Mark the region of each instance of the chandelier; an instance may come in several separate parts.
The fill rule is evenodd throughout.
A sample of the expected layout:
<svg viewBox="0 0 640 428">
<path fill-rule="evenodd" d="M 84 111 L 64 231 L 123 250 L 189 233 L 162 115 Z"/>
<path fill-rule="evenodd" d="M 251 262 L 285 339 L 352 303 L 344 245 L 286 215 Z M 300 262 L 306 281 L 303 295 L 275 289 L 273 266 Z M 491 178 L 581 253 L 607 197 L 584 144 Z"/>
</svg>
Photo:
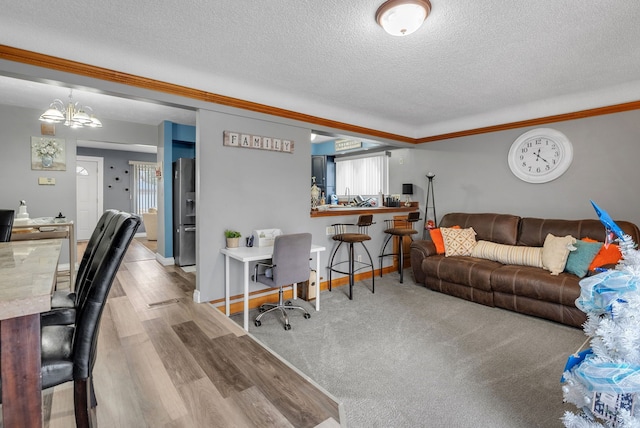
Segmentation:
<svg viewBox="0 0 640 428">
<path fill-rule="evenodd" d="M 72 99 L 72 90 L 70 90 L 69 96 L 69 100 L 66 106 L 60 99 L 56 99 L 50 104 L 49 108 L 40 116 L 39 120 L 48 123 L 62 123 L 66 126 L 73 128 L 91 127 L 96 128 L 102 127 L 101 121 L 96 118 L 91 107 L 81 105 L 77 102 L 74 103 Z M 86 113 L 87 109 L 90 113 L 90 115 Z"/>
</svg>

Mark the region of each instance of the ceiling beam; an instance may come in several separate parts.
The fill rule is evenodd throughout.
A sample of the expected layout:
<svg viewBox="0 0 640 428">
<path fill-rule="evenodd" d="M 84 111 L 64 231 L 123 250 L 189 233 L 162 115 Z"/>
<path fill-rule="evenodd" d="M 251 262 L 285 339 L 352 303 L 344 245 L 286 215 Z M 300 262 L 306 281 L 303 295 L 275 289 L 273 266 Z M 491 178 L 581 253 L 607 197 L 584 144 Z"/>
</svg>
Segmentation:
<svg viewBox="0 0 640 428">
<path fill-rule="evenodd" d="M 636 101 L 531 119 L 419 138 L 414 138 L 314 116 L 227 96 L 113 70 L 4 45 L 0 45 L 0 59 L 12 61 L 121 84 L 179 96 L 192 99 L 270 115 L 336 129 L 346 132 L 369 135 L 375 137 L 413 144 L 418 144 L 520 128 L 621 112 L 640 109 L 640 101 Z"/>
</svg>

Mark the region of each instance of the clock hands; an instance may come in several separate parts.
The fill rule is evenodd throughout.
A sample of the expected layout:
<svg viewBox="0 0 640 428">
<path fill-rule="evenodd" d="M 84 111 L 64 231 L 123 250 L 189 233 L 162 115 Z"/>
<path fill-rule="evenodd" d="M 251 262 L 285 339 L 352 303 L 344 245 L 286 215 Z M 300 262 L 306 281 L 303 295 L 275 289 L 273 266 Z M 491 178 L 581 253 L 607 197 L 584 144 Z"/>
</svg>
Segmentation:
<svg viewBox="0 0 640 428">
<path fill-rule="evenodd" d="M 549 162 L 547 160 L 540 156 L 541 148 L 538 148 L 537 152 L 534 152 L 534 154 L 536 157 L 536 161 L 541 160 L 548 164 Z"/>
</svg>

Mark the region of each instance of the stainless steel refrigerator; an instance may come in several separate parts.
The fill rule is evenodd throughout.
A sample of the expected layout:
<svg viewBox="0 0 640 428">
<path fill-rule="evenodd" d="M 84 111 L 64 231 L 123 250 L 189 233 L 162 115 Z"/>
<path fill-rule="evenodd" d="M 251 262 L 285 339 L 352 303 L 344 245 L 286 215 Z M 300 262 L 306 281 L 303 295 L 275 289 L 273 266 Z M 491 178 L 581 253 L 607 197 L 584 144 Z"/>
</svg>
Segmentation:
<svg viewBox="0 0 640 428">
<path fill-rule="evenodd" d="M 194 265 L 196 261 L 195 251 L 196 235 L 196 211 L 195 188 L 195 159 L 183 158 L 179 158 L 173 164 L 173 224 L 174 228 L 173 247 L 174 263 L 179 266 L 185 266 Z"/>
</svg>

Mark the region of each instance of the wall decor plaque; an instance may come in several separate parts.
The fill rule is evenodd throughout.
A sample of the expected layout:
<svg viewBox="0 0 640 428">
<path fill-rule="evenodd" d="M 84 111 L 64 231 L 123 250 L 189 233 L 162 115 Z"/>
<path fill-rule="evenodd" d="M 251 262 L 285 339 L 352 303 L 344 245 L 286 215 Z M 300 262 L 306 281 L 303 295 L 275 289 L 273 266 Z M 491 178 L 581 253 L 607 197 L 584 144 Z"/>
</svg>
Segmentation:
<svg viewBox="0 0 640 428">
<path fill-rule="evenodd" d="M 273 137 L 248 134 L 239 132 L 229 131 L 223 131 L 223 144 L 224 146 L 273 151 L 292 154 L 294 151 L 294 141 L 290 140 Z"/>
</svg>

